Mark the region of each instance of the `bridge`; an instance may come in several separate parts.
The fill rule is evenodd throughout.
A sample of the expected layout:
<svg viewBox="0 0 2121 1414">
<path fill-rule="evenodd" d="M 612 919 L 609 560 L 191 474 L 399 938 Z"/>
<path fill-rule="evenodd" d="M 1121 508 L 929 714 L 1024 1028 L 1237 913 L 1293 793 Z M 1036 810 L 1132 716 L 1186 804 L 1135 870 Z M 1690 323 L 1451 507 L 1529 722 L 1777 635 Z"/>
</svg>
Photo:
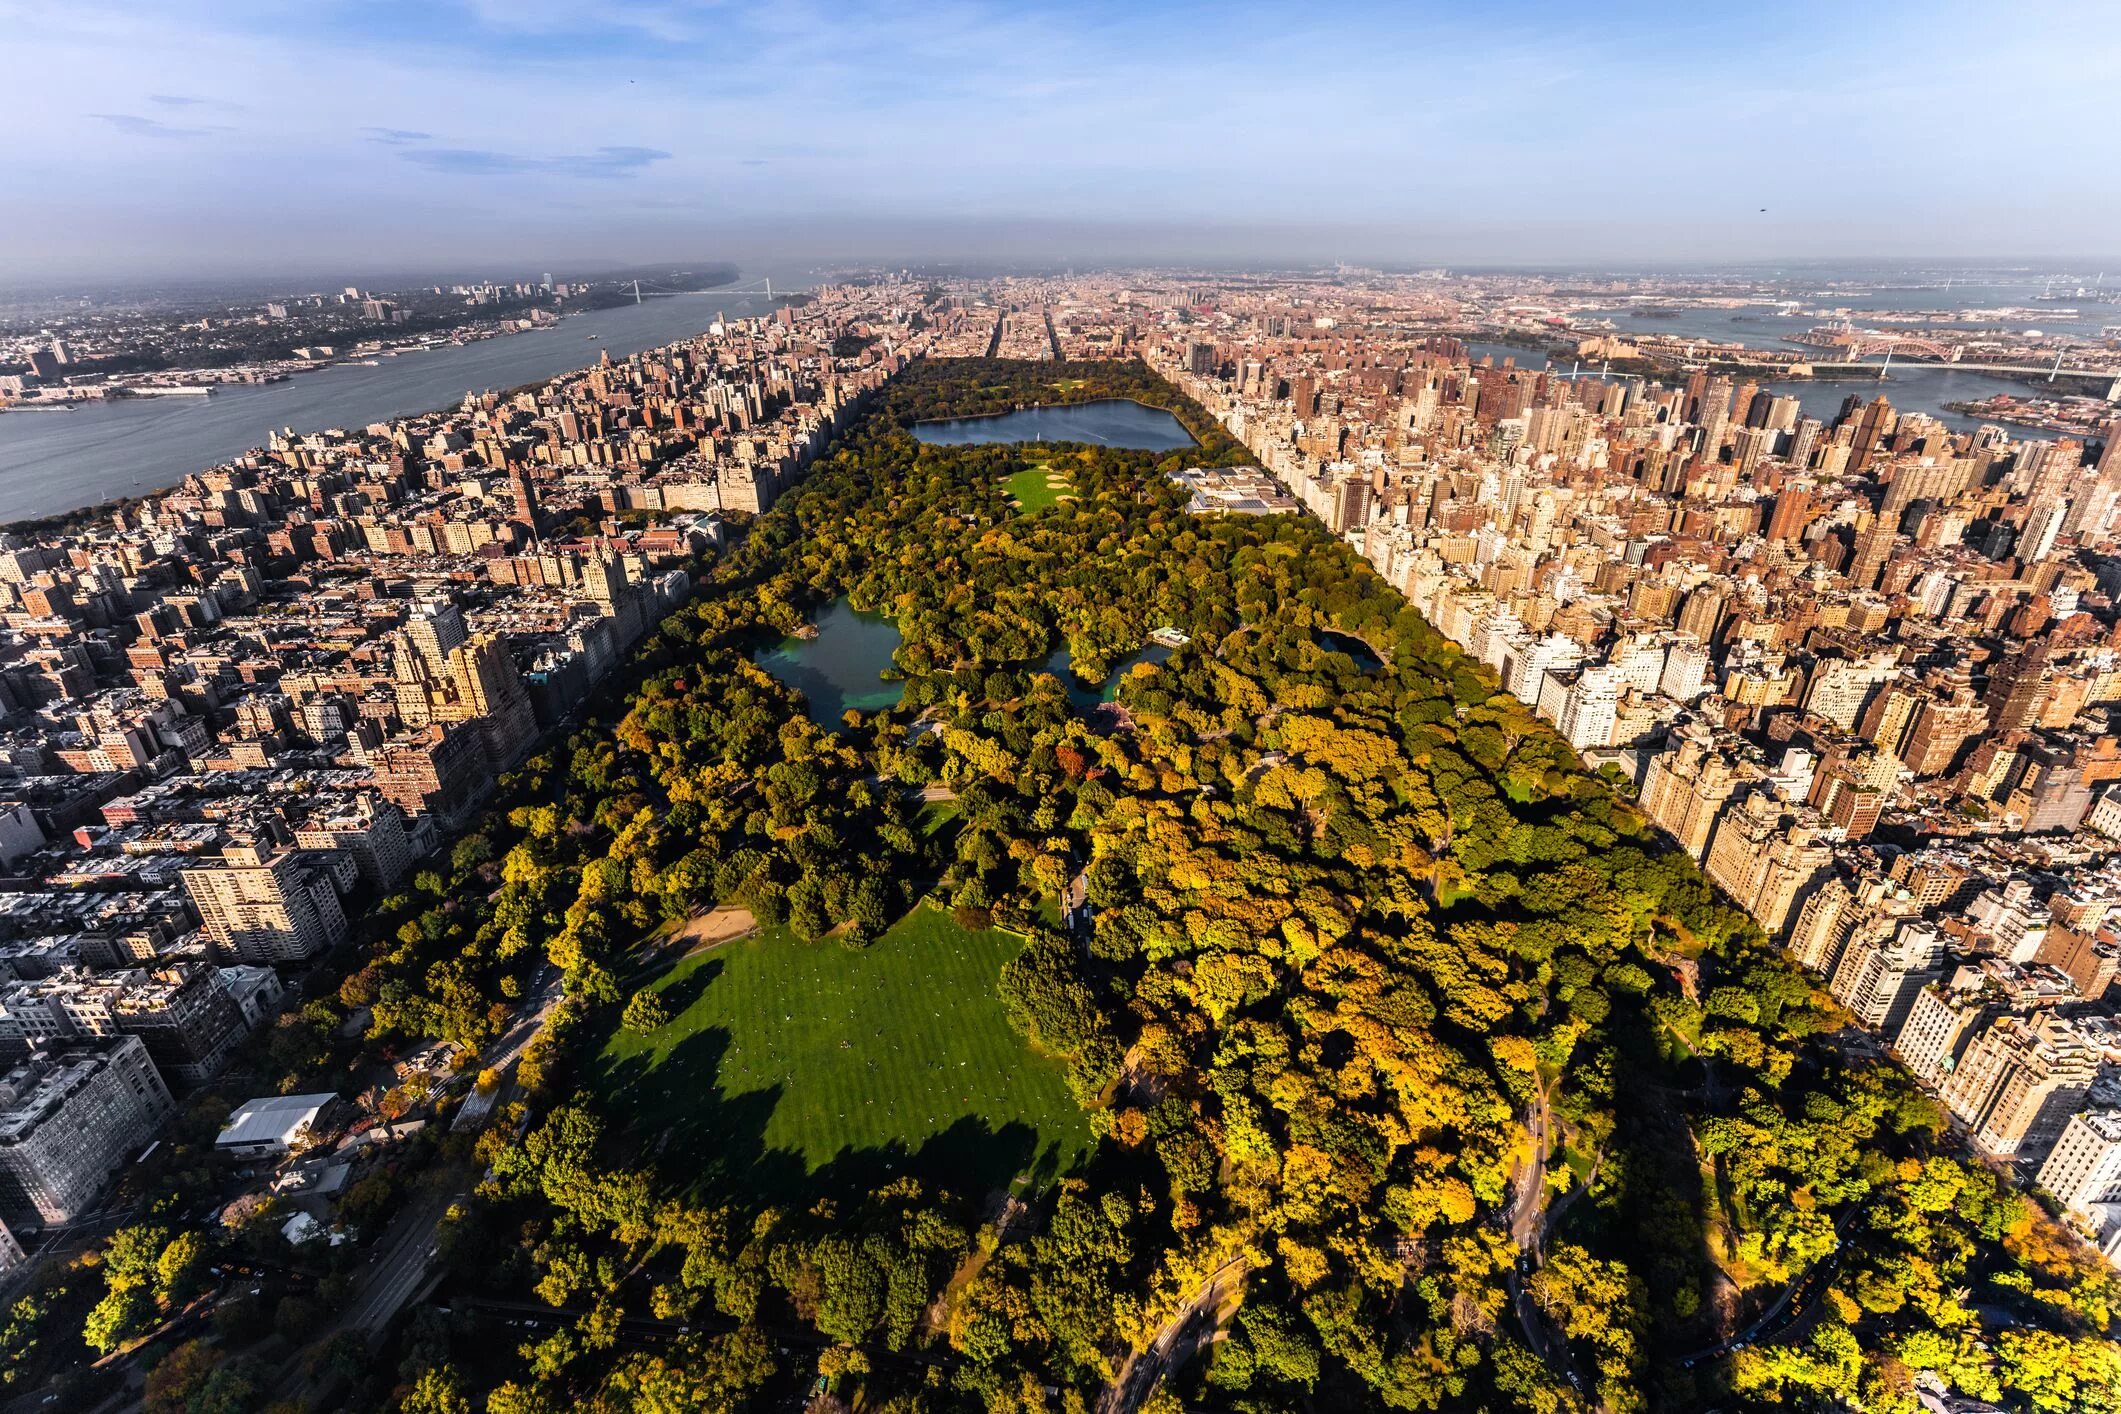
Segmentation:
<svg viewBox="0 0 2121 1414">
<path fill-rule="evenodd" d="M 764 294 L 769 301 L 774 297 L 770 276 L 742 285 L 713 287 L 704 293 L 723 294 Z M 643 299 L 639 279 L 634 279 L 631 284 L 636 304 L 642 303 Z"/>
<path fill-rule="evenodd" d="M 1851 359 L 1860 360 L 1874 354 L 1899 355 L 1906 357 L 1924 357 L 1941 362 L 1958 363 L 1963 353 L 1962 346 L 1944 344 L 1935 340 L 1905 334 L 1879 334 L 1852 337 L 1845 349 Z"/>
<path fill-rule="evenodd" d="M 1891 350 L 1884 361 L 1747 358 L 1706 355 L 1691 360 L 1705 365 L 1751 369 L 1787 376 L 1797 366 L 1819 371 L 1875 373 L 1882 382 L 1891 368 Z M 2059 355 L 2053 365 L 1949 361 L 1946 366 L 1954 370 L 2024 375 L 2051 381 L 2060 378 L 2107 380 L 2111 383 L 2105 396 L 2110 401 L 2121 401 L 2121 372 L 2114 369 L 2063 367 Z"/>
</svg>

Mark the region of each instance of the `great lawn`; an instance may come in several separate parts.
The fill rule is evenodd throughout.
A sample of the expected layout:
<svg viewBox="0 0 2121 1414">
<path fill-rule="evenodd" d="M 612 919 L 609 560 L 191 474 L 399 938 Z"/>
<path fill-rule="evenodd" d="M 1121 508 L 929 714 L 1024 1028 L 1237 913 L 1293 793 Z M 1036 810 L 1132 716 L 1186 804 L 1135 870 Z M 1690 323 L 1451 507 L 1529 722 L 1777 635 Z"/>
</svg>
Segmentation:
<svg viewBox="0 0 2121 1414">
<path fill-rule="evenodd" d="M 1050 507 L 1072 494 L 1072 484 L 1064 472 L 1055 470 L 1049 464 L 1040 463 L 1006 476 L 1003 483 L 1005 491 L 1022 513 L 1031 513 Z"/>
<path fill-rule="evenodd" d="M 1025 1175 L 1039 1182 L 1073 1170 L 1089 1152 L 1089 1125 L 1065 1085 L 1061 1064 L 1032 1051 L 1009 1025 L 996 990 L 1001 967 L 1023 944 L 1013 932 L 961 929 L 947 912 L 924 903 L 863 950 L 829 939 L 806 944 L 779 927 L 685 958 L 649 986 L 663 992 L 672 1020 L 647 1036 L 619 1029 L 599 1061 L 603 1089 L 662 1172 L 780 1202 L 816 1185 L 857 1188 L 912 1169 L 963 1193 L 1006 1185 Z"/>
</svg>

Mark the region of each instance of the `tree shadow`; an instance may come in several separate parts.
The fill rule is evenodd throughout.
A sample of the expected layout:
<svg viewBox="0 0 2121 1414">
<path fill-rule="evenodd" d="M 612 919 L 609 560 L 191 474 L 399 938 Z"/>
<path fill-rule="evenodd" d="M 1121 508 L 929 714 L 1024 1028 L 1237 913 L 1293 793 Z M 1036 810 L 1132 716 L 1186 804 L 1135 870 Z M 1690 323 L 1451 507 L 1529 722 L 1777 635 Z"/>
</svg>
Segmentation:
<svg viewBox="0 0 2121 1414">
<path fill-rule="evenodd" d="M 681 975 L 674 977 L 659 990 L 670 1017 L 679 1018 L 704 996 L 708 988 L 726 968 L 726 963 L 718 958 L 710 958 Z"/>
<path fill-rule="evenodd" d="M 744 1187 L 765 1194 L 791 1190 L 806 1179 L 801 1155 L 767 1147 L 764 1133 L 784 1093 L 779 1085 L 727 1095 L 718 1080 L 733 1039 L 727 1029 L 713 1026 L 690 1034 L 663 1053 L 641 1052 L 607 1064 L 597 1085 L 611 1103 L 631 1113 L 633 1121 L 628 1136 L 637 1157 L 678 1187 L 697 1193 Z"/>
<path fill-rule="evenodd" d="M 1031 1124 L 1015 1120 L 996 1126 L 984 1116 L 966 1114 L 925 1139 L 843 1149 L 813 1170 L 801 1152 L 769 1143 L 766 1132 L 787 1091 L 783 1084 L 731 1093 L 724 1086 L 724 1067 L 734 1043 L 729 1029 L 717 1026 L 694 1031 L 663 1052 L 645 1051 L 605 1062 L 595 1083 L 611 1108 L 632 1116 L 623 1140 L 634 1160 L 649 1165 L 667 1184 L 692 1196 L 759 1206 L 807 1207 L 824 1198 L 847 1204 L 907 1176 L 975 1203 L 996 1190 L 1024 1196 L 1070 1172 L 1069 1154 L 1060 1140 L 1045 1141 Z M 709 961 L 663 989 L 673 1016 L 682 1015 L 710 986 L 723 964 Z"/>
<path fill-rule="evenodd" d="M 985 1117 L 967 1115 L 913 1147 L 897 1141 L 882 1146 L 844 1149 L 804 1179 L 810 1198 L 829 1198 L 847 1203 L 907 1176 L 975 1201 L 991 1191 L 1009 1188 L 1018 1175 L 1037 1171 L 1038 1135 L 1031 1125 L 1013 1120 L 995 1129 Z M 1058 1167 L 1058 1145 L 1048 1145 L 1055 1171 Z"/>
<path fill-rule="evenodd" d="M 1567 1237 L 1603 1256 L 1622 1260 L 1642 1282 L 1648 1299 L 1643 1347 L 1650 1361 L 1644 1382 L 1664 1407 L 1700 1407 L 1723 1387 L 1723 1375 L 1712 1365 L 1688 1371 L 1678 1365 L 1683 1356 L 1712 1345 L 1723 1334 L 1716 1322 L 1716 1293 L 1723 1277 L 1708 1243 L 1715 1202 L 1697 1159 L 1691 1121 L 1695 1102 L 1687 1092 L 1701 1083 L 1702 1065 L 1692 1058 L 1672 1058 L 1655 1017 L 1645 1006 L 1631 1002 L 1615 1005 L 1604 1031 L 1614 1047 L 1615 1130 L 1603 1170 L 1613 1186 L 1594 1203 L 1580 1203 L 1569 1216 Z"/>
</svg>

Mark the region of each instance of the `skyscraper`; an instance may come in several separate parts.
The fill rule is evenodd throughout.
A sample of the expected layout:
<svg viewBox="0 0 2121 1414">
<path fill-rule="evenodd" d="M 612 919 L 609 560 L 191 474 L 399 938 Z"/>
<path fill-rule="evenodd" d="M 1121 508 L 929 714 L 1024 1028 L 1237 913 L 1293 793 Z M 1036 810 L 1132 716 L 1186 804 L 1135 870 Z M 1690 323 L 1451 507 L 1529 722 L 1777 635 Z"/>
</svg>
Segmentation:
<svg viewBox="0 0 2121 1414">
<path fill-rule="evenodd" d="M 1806 525 L 1813 503 L 1811 491 L 1803 486 L 1786 485 L 1777 495 L 1767 531 L 1768 538 L 1777 542 L 1793 544 L 1798 542 Z"/>
<path fill-rule="evenodd" d="M 1855 422 L 1847 471 L 1857 475 L 1867 469 L 1880 443 L 1895 421 L 1894 409 L 1885 397 L 1881 396 L 1864 407 Z"/>
<path fill-rule="evenodd" d="M 199 912 L 207 934 L 221 950 L 243 962 L 267 964 L 304 962 L 340 942 L 347 934 L 347 922 L 332 884 L 307 867 L 294 851 L 254 845 L 233 845 L 224 850 L 220 866 L 187 868 L 179 873 Z"/>
<path fill-rule="evenodd" d="M 2051 1012 L 2032 1017 L 2001 1016 L 1974 1039 L 1961 1063 L 1942 1084 L 1938 1095 L 1956 1119 L 1965 1124 L 1976 1145 L 1994 1157 L 2012 1157 L 2022 1152 L 2039 1153 L 2054 1141 L 2080 1107 L 2098 1074 L 2098 1061 L 2069 1020 Z"/>
</svg>

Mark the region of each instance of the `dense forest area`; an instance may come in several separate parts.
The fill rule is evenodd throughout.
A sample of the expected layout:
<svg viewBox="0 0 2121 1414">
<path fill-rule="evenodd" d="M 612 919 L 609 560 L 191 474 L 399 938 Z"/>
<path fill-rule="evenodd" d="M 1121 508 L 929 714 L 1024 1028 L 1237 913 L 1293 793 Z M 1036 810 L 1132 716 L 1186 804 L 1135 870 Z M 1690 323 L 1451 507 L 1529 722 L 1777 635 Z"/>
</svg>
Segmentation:
<svg viewBox="0 0 2121 1414">
<path fill-rule="evenodd" d="M 505 783 L 504 803 L 421 897 L 396 899 L 336 1005 L 369 1006 L 382 1033 L 482 1042 L 545 957 L 566 971 L 569 995 L 522 1064 L 526 1096 L 478 1141 L 488 1177 L 445 1226 L 457 1315 L 424 1319 L 368 1393 L 420 1411 L 782 1408 L 813 1381 L 866 1410 L 1820 1408 L 1913 1411 L 1918 1378 L 2029 1410 L 2121 1409 L 2112 1276 L 2034 1205 L 1952 1147 L 1940 1112 L 1897 1070 L 1843 1057 L 1831 1003 L 1554 735 L 1309 517 L 1191 518 L 1165 470 L 1247 458 L 1217 426 L 1138 364 L 918 363 L 706 574 L 699 598 L 655 631 L 628 699 Z M 657 926 L 729 902 L 817 947 L 862 947 L 922 898 L 1029 939 L 996 984 L 1027 1044 L 1062 1059 L 1099 1142 L 1087 1164 L 1001 1202 L 925 1151 L 824 1171 L 767 1195 L 706 1179 L 713 1154 L 633 1126 L 603 1098 L 595 1061 L 612 1032 L 668 1019 L 643 988 L 669 961 L 641 948 Z M 1017 515 L 1000 487 L 1020 449 L 920 445 L 914 420 L 1103 396 L 1168 405 L 1203 445 L 1189 454 L 1063 448 L 1072 498 Z M 904 702 L 825 730 L 751 656 L 840 595 L 898 624 Z M 1094 681 L 1162 626 L 1189 636 L 1166 661 L 1130 670 L 1113 709 L 1083 714 L 1036 664 L 1061 645 Z M 567 1314 L 563 1324 L 499 1338 L 470 1314 L 478 1301 L 535 1301 Z M 1079 876 L 1089 925 L 1063 928 L 1056 902 Z M 921 787 L 955 798 L 947 830 L 922 821 Z M 326 1002 L 308 1014 L 314 1051 L 339 1013 Z M 1325 630 L 1368 644 L 1374 664 L 1323 643 Z M 286 1041 L 291 1076 L 316 1060 Z"/>
</svg>

